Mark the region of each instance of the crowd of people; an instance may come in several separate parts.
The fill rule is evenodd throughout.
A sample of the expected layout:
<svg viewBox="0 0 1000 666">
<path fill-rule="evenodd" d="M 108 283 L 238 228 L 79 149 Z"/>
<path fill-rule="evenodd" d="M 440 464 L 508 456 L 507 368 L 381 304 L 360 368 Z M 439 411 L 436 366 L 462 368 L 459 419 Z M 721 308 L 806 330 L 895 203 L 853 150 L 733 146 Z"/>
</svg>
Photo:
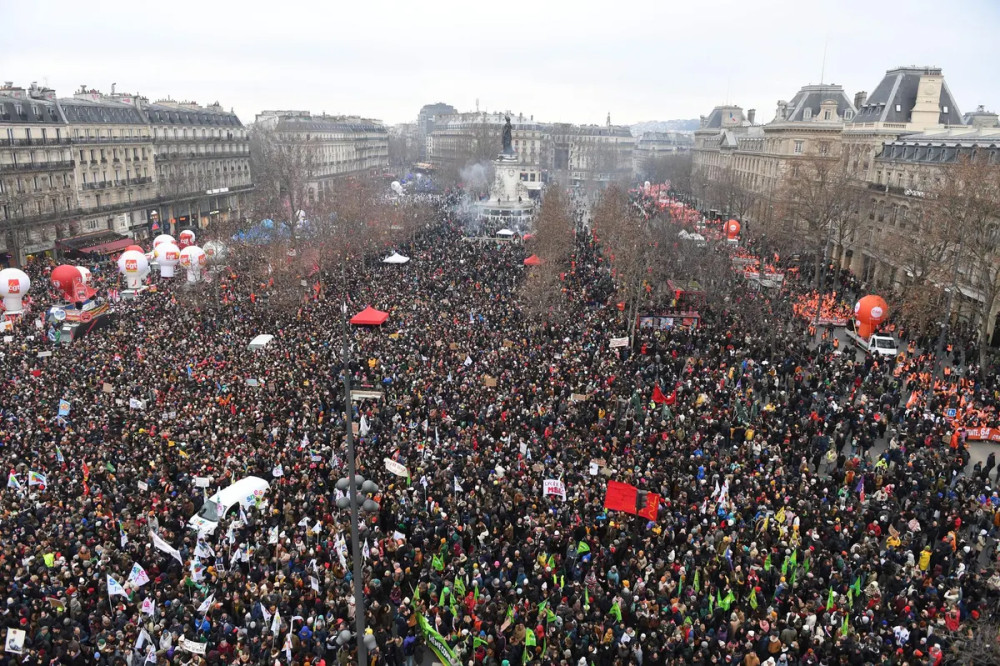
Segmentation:
<svg viewBox="0 0 1000 666">
<path fill-rule="evenodd" d="M 952 430 L 936 411 L 908 406 L 907 376 L 888 363 L 815 347 L 793 310 L 795 284 L 774 293 L 748 290 L 734 275 L 725 298 L 708 298 L 696 326 L 634 330 L 616 304 L 609 256 L 591 234 L 580 231 L 565 284 L 571 317 L 531 316 L 518 305 L 528 249 L 520 242 L 467 242 L 445 199 L 425 231 L 397 247 L 410 263 L 361 267 L 311 276 L 299 294 L 269 293 L 267 279 L 241 267 L 238 248 L 210 292 L 225 282 L 226 298 L 194 300 L 179 280 L 158 280 L 158 291 L 115 304 L 116 324 L 67 345 L 53 343 L 26 318 L 2 350 L 4 377 L 0 453 L 11 479 L 0 497 L 0 602 L 5 630 L 25 630 L 24 650 L 0 655 L 0 664 L 346 664 L 355 661 L 353 580 L 348 511 L 338 508 L 336 482 L 347 474 L 346 428 L 356 427 L 357 471 L 378 484 L 378 511 L 363 518 L 363 586 L 372 665 L 410 665 L 434 660 L 491 666 L 653 664 L 939 664 L 994 615 L 1000 591 L 996 562 L 1000 501 L 988 474 L 969 474 L 967 447 L 952 445 Z M 230 510 L 210 535 L 187 527 L 207 495 L 248 475 L 267 479 L 271 489 L 251 506 Z M 663 498 L 654 518 L 604 508 L 608 481 L 627 483 Z M 344 327 L 342 303 L 356 313 L 369 304 L 390 314 L 382 327 Z M 344 412 L 343 373 L 371 395 Z M 117 284 L 112 265 L 92 266 L 99 290 Z M 963 374 L 973 395 L 993 391 L 971 372 Z M 266 348 L 248 352 L 248 342 L 260 333 L 276 336 Z M 560 481 L 566 496 L 545 493 L 547 479 Z M 633 334 L 630 346 L 611 348 L 610 339 Z M 45 267 L 34 267 L 33 282 L 44 285 Z M 348 359 L 341 354 L 344 330 L 351 340 Z M 715 244 L 690 252 L 728 252 Z"/>
</svg>

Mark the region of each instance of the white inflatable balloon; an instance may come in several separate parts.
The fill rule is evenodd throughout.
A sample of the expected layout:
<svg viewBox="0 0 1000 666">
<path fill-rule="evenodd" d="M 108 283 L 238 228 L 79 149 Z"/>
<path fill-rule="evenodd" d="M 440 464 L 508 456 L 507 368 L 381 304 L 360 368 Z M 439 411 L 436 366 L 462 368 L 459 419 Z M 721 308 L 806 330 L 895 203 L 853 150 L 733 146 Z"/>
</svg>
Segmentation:
<svg viewBox="0 0 1000 666">
<path fill-rule="evenodd" d="M 128 289 L 137 290 L 142 286 L 142 281 L 149 272 L 149 262 L 145 254 L 134 250 L 123 252 L 118 261 L 118 265 L 120 273 L 125 276 Z"/>
<path fill-rule="evenodd" d="M 180 265 L 187 270 L 187 280 L 191 283 L 198 282 L 201 277 L 201 273 L 207 262 L 207 258 L 206 254 L 200 247 L 192 245 L 181 250 L 180 257 Z"/>
<path fill-rule="evenodd" d="M 154 239 L 153 244 L 153 250 L 159 245 L 165 243 L 175 243 L 175 239 L 171 235 L 167 234 L 161 234 Z"/>
<path fill-rule="evenodd" d="M 189 246 L 193 246 L 196 241 L 196 236 L 193 230 L 184 230 L 179 234 L 180 246 L 183 249 Z"/>
<path fill-rule="evenodd" d="M 4 307 L 7 315 L 19 314 L 23 309 L 22 300 L 30 288 L 30 279 L 27 274 L 16 268 L 0 269 L 0 293 L 3 297 Z"/>
<path fill-rule="evenodd" d="M 175 273 L 175 268 L 180 261 L 180 250 L 177 245 L 172 242 L 165 242 L 158 245 L 154 248 L 154 258 L 160 267 L 160 273 L 161 277 L 168 278 L 174 277 Z"/>
<path fill-rule="evenodd" d="M 227 254 L 227 248 L 225 244 L 219 241 L 212 240 L 205 243 L 203 248 L 207 257 L 208 263 L 214 265 L 222 262 L 225 258 Z"/>
<path fill-rule="evenodd" d="M 92 279 L 92 275 L 90 270 L 84 267 L 80 266 L 76 266 L 82 277 L 82 280 L 85 285 L 89 285 Z"/>
</svg>

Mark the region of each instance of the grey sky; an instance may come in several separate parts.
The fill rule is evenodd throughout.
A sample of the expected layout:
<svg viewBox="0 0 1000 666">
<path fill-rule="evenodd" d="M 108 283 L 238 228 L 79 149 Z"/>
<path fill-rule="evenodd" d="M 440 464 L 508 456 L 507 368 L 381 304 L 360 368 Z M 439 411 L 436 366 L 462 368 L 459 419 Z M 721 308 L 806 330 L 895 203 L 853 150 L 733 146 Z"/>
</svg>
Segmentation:
<svg viewBox="0 0 1000 666">
<path fill-rule="evenodd" d="M 615 123 L 695 117 L 726 101 L 758 110 L 758 121 L 772 118 L 777 99 L 789 99 L 801 85 L 819 82 L 826 42 L 826 81 L 843 84 L 849 93 L 873 89 L 886 69 L 909 64 L 940 66 L 963 113 L 979 104 L 1000 110 L 995 63 L 1000 62 L 1000 3 L 995 0 L 953 0 L 943 11 L 941 2 L 909 0 L 889 6 L 869 0 L 817 4 L 798 1 L 712 2 L 663 0 L 644 2 L 575 1 L 497 2 L 270 1 L 170 0 L 166 2 L 0 0 L 0 23 L 6 27 L 0 46 L 0 80 L 46 83 L 67 97 L 81 84 L 107 91 L 115 81 L 120 91 L 232 106 L 246 123 L 263 108 L 290 108 L 369 116 L 393 123 L 413 120 L 422 104 L 443 101 L 461 109 L 506 109 L 547 121 L 603 123 L 609 111 Z"/>
</svg>

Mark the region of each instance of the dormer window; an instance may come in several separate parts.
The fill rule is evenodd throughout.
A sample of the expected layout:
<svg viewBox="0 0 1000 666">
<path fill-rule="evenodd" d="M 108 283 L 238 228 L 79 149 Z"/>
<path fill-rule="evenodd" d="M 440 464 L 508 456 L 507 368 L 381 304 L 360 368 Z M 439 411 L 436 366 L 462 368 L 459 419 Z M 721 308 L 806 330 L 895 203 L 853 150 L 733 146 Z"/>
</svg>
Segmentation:
<svg viewBox="0 0 1000 666">
<path fill-rule="evenodd" d="M 902 109 L 901 106 L 901 104 L 896 104 L 895 107 L 895 111 L 896 113 L 900 113 Z"/>
<path fill-rule="evenodd" d="M 943 106 L 942 111 L 944 114 L 948 114 L 949 112 L 949 107 L 947 106 Z"/>
<path fill-rule="evenodd" d="M 812 115 L 812 111 L 811 108 L 807 108 L 804 110 L 803 117 L 806 121 L 807 120 L 811 119 Z"/>
</svg>

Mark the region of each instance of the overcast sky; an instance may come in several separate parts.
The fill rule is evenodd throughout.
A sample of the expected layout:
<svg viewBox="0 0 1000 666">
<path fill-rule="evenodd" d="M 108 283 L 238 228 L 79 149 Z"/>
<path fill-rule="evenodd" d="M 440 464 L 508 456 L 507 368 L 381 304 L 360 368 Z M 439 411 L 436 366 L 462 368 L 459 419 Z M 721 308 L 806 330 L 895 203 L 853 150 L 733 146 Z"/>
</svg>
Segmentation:
<svg viewBox="0 0 1000 666">
<path fill-rule="evenodd" d="M 423 104 L 444 101 L 462 110 L 507 109 L 547 121 L 603 123 L 609 111 L 614 123 L 696 117 L 725 102 L 758 109 L 758 122 L 772 119 L 777 99 L 789 99 L 802 85 L 820 82 L 826 43 L 825 81 L 843 84 L 849 93 L 873 89 L 887 68 L 908 64 L 940 66 L 963 113 L 979 104 L 999 110 L 1000 4 L 997 0 L 907 1 L 890 6 L 868 0 L 810 3 L 799 0 L 599 2 L 536 0 L 532 2 L 343 1 L 171 0 L 157 2 L 0 0 L 0 79 L 26 86 L 32 81 L 45 82 L 61 96 L 69 96 L 82 84 L 107 92 L 115 82 L 119 91 L 232 106 L 245 123 L 265 107 L 378 117 L 388 123 L 412 121 Z"/>
</svg>

